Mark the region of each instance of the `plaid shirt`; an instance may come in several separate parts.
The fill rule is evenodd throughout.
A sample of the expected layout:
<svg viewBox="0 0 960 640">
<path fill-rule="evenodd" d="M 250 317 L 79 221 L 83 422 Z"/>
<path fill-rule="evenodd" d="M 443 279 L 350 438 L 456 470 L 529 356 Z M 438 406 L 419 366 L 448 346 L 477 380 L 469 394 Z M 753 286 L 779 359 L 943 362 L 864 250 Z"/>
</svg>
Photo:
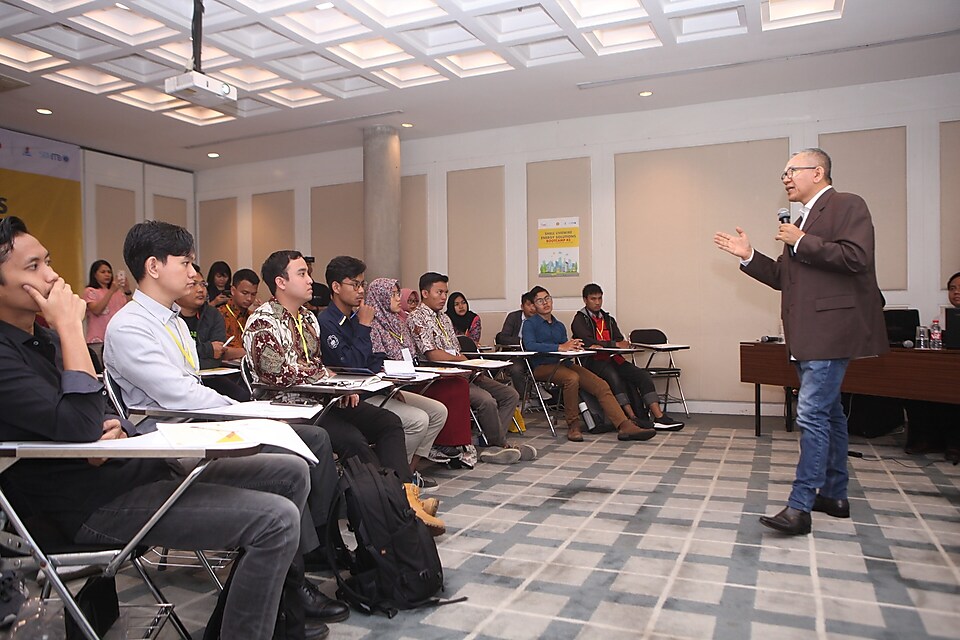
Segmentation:
<svg viewBox="0 0 960 640">
<path fill-rule="evenodd" d="M 296 318 L 292 315 L 274 298 L 251 313 L 243 335 L 243 344 L 252 365 L 254 382 L 280 387 L 286 387 L 319 381 L 328 375 L 321 361 L 319 325 L 313 313 L 303 307 L 298 310 L 299 326 Z"/>
<path fill-rule="evenodd" d="M 434 350 L 443 350 L 454 355 L 460 355 L 459 345 L 454 328 L 450 319 L 443 311 L 435 312 L 422 302 L 417 308 L 409 313 L 407 320 L 408 326 L 413 337 L 418 355 L 423 355 L 427 352 Z"/>
</svg>

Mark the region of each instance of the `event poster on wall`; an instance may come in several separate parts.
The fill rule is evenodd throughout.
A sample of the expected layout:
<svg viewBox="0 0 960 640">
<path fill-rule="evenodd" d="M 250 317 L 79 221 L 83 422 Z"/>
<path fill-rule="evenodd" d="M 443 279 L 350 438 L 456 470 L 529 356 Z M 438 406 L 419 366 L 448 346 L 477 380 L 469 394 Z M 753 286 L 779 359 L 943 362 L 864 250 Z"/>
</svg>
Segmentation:
<svg viewBox="0 0 960 640">
<path fill-rule="evenodd" d="M 538 219 L 538 253 L 539 275 L 543 277 L 579 276 L 579 252 L 580 240 L 579 217 L 560 218 Z"/>
<path fill-rule="evenodd" d="M 30 233 L 39 239 L 50 252 L 54 269 L 78 292 L 86 282 L 82 262 L 83 241 L 82 237 L 81 152 L 79 147 L 38 137 L 0 129 L 0 216 L 14 215 L 24 220 Z"/>
</svg>

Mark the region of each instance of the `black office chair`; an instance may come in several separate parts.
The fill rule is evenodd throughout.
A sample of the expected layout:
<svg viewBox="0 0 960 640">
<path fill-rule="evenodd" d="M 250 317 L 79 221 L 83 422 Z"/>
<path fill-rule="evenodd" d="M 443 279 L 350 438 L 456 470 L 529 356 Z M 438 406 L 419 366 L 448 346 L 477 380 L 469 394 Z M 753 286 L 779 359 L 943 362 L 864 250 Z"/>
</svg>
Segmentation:
<svg viewBox="0 0 960 640">
<path fill-rule="evenodd" d="M 681 370 L 674 362 L 673 353 L 668 351 L 662 354 L 668 357 L 667 366 L 653 366 L 653 360 L 660 352 L 652 351 L 644 368 L 654 378 L 664 378 L 666 382 L 663 394 L 660 395 L 662 408 L 665 412 L 670 401 L 680 401 L 688 418 L 690 416 L 680 380 Z M 636 329 L 630 332 L 630 343 L 657 345 L 669 343 L 666 334 L 657 328 L 650 329 Z M 670 379 L 675 379 L 679 396 L 670 395 Z"/>
<path fill-rule="evenodd" d="M 458 335 L 457 338 L 460 350 L 465 353 L 479 353 L 479 347 L 473 339 L 464 335 Z"/>
</svg>

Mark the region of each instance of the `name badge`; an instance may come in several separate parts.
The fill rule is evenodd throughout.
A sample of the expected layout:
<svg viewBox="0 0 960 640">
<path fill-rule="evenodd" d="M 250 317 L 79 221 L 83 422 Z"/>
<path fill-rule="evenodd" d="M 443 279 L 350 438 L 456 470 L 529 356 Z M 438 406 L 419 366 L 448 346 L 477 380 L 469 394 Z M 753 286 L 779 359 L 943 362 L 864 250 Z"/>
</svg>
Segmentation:
<svg viewBox="0 0 960 640">
<path fill-rule="evenodd" d="M 402 360 L 409 362 L 413 362 L 412 355 L 409 348 L 403 347 L 401 351 Z"/>
</svg>

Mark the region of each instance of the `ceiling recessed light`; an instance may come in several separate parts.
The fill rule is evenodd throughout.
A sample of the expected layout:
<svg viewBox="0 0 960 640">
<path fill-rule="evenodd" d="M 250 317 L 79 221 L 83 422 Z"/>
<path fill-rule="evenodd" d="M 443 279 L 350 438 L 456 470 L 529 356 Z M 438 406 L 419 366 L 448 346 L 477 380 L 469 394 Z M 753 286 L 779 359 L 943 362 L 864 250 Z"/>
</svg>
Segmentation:
<svg viewBox="0 0 960 640">
<path fill-rule="evenodd" d="M 207 153 L 207 158 L 215 159 L 220 157 L 220 154 L 216 152 L 211 152 Z"/>
<path fill-rule="evenodd" d="M 641 97 L 649 97 L 653 95 L 653 93 L 654 92 L 646 90 L 648 91 L 642 91 L 637 94 Z"/>
<path fill-rule="evenodd" d="M 116 7 L 122 10 L 130 11 L 129 7 L 119 2 L 114 4 Z"/>
<path fill-rule="evenodd" d="M 316 9 L 320 10 L 324 10 L 332 8 L 334 6 L 332 2 L 323 2 L 316 5 Z"/>
<path fill-rule="evenodd" d="M 401 127 L 406 128 L 413 128 L 415 124 L 411 123 L 401 123 Z"/>
<path fill-rule="evenodd" d="M 47 108 L 37 108 L 36 111 L 38 114 L 45 115 L 52 115 L 53 111 Z"/>
</svg>

